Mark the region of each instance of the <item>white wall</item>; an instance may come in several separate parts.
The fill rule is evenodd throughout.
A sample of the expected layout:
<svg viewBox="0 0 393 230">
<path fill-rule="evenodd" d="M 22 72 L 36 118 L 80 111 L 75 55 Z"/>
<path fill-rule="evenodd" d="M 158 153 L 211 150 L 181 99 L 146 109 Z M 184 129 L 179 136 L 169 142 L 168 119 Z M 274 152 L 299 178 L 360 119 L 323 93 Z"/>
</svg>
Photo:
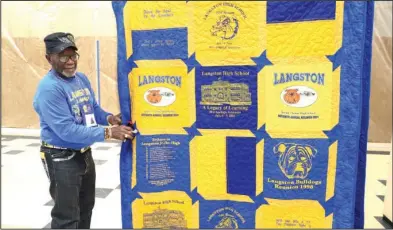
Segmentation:
<svg viewBox="0 0 393 230">
<path fill-rule="evenodd" d="M 393 222 L 392 213 L 392 184 L 392 163 L 390 160 L 390 166 L 388 167 L 389 169 L 387 181 L 386 188 L 387 189 L 385 194 L 384 203 L 384 211 L 383 215 L 388 218 L 391 222 Z M 390 151 L 390 158 L 388 159 L 391 159 L 392 153 L 392 148 Z"/>
</svg>

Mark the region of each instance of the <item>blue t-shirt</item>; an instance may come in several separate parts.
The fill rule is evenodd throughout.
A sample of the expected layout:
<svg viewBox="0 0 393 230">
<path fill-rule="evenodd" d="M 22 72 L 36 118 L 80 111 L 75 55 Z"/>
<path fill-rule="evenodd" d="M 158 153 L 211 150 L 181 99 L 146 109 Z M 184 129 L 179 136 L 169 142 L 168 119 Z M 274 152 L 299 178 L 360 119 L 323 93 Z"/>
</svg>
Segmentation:
<svg viewBox="0 0 393 230">
<path fill-rule="evenodd" d="M 75 77 L 67 78 L 62 78 L 55 70 L 51 70 L 40 82 L 34 97 L 33 105 L 35 110 L 38 114 L 40 119 L 41 135 L 41 139 L 49 144 L 61 147 L 76 149 L 80 149 L 91 145 L 97 142 L 104 141 L 104 128 L 100 126 L 88 127 L 84 124 L 84 115 L 86 111 L 94 114 L 97 124 L 102 125 L 108 125 L 107 116 L 111 114 L 104 111 L 97 103 L 92 89 L 89 80 L 83 73 L 77 72 Z"/>
</svg>

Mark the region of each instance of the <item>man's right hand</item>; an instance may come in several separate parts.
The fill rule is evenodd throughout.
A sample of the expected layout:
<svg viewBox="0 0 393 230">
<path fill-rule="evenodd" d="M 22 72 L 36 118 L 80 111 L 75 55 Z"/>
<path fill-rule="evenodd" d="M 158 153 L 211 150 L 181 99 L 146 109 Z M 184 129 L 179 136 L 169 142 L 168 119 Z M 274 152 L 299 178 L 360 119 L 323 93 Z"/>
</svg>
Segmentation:
<svg viewBox="0 0 393 230">
<path fill-rule="evenodd" d="M 110 127 L 111 131 L 111 138 L 123 141 L 126 139 L 130 139 L 131 141 L 134 137 L 134 134 L 132 133 L 133 129 L 130 127 L 122 125 L 118 126 L 114 126 Z"/>
</svg>

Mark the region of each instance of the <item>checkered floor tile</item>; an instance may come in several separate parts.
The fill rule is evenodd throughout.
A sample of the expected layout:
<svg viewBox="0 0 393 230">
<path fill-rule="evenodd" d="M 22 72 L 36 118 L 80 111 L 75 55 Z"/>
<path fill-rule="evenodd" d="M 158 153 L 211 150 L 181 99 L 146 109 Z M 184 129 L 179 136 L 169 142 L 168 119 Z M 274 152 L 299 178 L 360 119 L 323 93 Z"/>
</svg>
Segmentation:
<svg viewBox="0 0 393 230">
<path fill-rule="evenodd" d="M 53 202 L 49 194 L 49 183 L 41 163 L 39 151 L 40 140 L 37 138 L 2 136 L 1 140 L 2 186 L 1 218 L 2 228 L 50 228 L 50 213 L 53 206 Z M 91 228 L 121 228 L 120 184 L 119 163 L 120 143 L 114 142 L 108 143 L 97 143 L 93 145 L 93 155 L 96 165 L 97 180 L 96 185 L 96 204 L 93 213 Z M 369 152 L 367 159 L 366 198 L 365 203 L 365 228 L 392 228 L 383 221 L 382 216 L 384 203 L 384 195 L 386 188 L 386 179 L 389 168 L 388 164 L 390 157 L 388 153 L 384 152 Z"/>
</svg>

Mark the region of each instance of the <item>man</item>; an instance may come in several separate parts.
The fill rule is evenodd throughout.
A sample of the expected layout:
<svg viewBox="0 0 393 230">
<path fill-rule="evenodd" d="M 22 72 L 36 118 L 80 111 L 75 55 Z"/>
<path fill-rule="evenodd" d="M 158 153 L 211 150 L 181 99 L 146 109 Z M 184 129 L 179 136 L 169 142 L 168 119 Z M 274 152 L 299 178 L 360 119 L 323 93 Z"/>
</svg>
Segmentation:
<svg viewBox="0 0 393 230">
<path fill-rule="evenodd" d="M 79 56 L 72 34 L 59 32 L 51 34 L 45 37 L 46 57 L 52 68 L 40 82 L 34 98 L 33 105 L 40 118 L 41 136 L 42 141 L 41 154 L 46 171 L 50 181 L 50 194 L 55 203 L 51 213 L 52 219 L 51 228 L 90 228 L 91 218 L 95 200 L 95 182 L 96 176 L 95 167 L 90 146 L 96 142 L 101 142 L 113 138 L 119 140 L 133 139 L 133 131 L 130 127 L 121 125 L 120 114 L 115 116 L 103 110 L 96 102 L 93 90 L 87 77 L 82 73 L 76 71 Z M 97 125 L 115 125 L 107 128 Z"/>
</svg>

